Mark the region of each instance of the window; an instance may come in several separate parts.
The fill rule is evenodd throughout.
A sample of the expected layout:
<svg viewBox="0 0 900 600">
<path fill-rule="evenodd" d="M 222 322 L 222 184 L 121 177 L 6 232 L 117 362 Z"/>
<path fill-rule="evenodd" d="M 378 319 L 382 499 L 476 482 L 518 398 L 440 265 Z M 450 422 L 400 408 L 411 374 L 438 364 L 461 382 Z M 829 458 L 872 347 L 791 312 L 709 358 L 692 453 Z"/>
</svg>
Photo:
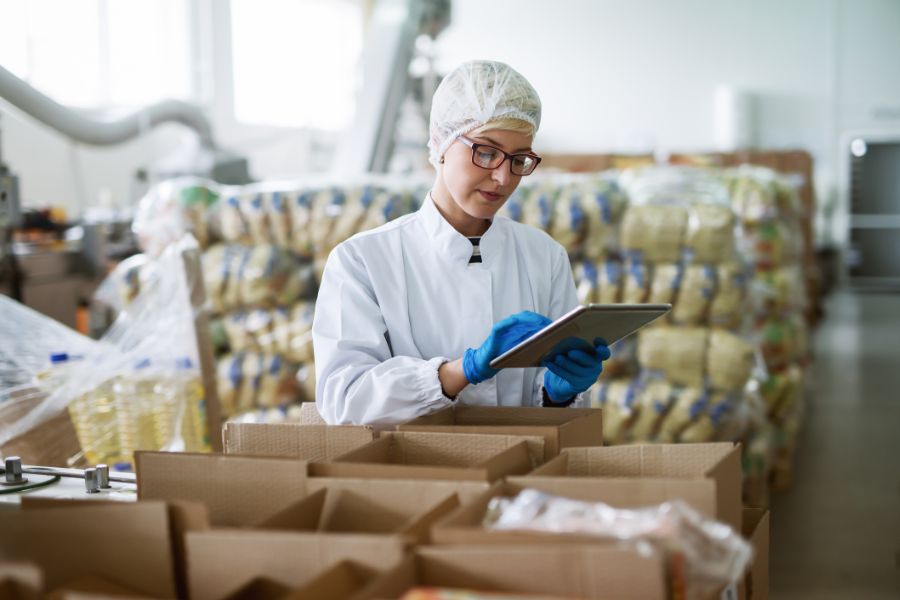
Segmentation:
<svg viewBox="0 0 900 600">
<path fill-rule="evenodd" d="M 363 41 L 363 9 L 360 0 L 231 0 L 231 9 L 235 116 L 238 121 L 249 124 L 313 128 L 332 131 L 340 130 L 349 124 L 354 112 L 358 70 Z"/>
<path fill-rule="evenodd" d="M 0 0 L 0 19 L 3 23 L 3 32 L 0 36 L 0 64 L 61 104 L 83 108 L 137 107 L 167 98 L 190 99 L 192 95 L 191 64 L 189 32 L 190 23 L 189 0 Z"/>
</svg>

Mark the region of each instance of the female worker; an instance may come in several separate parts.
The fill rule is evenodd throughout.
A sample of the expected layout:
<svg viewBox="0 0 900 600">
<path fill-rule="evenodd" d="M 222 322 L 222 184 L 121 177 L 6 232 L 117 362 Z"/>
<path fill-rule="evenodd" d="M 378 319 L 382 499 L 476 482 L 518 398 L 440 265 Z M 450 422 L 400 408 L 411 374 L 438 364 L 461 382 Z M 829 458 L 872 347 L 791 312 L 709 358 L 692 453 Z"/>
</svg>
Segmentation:
<svg viewBox="0 0 900 600">
<path fill-rule="evenodd" d="M 429 158 L 437 173 L 433 186 L 419 211 L 355 236 L 334 249 L 328 258 L 316 306 L 313 333 L 317 381 L 316 405 L 327 423 L 392 425 L 458 402 L 491 406 L 568 406 L 595 382 L 610 351 L 600 344 L 594 353 L 572 350 L 539 368 L 491 370 L 490 361 L 578 305 L 569 259 L 564 248 L 542 231 L 496 215 L 524 176 L 530 175 L 541 160 L 531 147 L 542 116 L 538 93 L 522 75 L 503 63 L 479 61 L 463 64 L 444 79 L 434 94 L 430 122 Z"/>
</svg>

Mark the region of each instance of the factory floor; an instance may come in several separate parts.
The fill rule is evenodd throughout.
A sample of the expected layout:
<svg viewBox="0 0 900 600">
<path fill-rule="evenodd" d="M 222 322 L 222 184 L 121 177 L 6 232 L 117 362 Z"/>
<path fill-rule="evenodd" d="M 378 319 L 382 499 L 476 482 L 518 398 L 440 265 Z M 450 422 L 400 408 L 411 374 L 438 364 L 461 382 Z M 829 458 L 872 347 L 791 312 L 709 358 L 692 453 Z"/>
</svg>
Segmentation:
<svg viewBox="0 0 900 600">
<path fill-rule="evenodd" d="M 827 316 L 814 337 L 815 354 L 805 422 L 795 459 L 793 484 L 788 491 L 773 494 L 771 504 L 770 587 L 772 599 L 900 599 L 900 294 L 840 291 L 832 295 L 827 302 Z"/>
</svg>

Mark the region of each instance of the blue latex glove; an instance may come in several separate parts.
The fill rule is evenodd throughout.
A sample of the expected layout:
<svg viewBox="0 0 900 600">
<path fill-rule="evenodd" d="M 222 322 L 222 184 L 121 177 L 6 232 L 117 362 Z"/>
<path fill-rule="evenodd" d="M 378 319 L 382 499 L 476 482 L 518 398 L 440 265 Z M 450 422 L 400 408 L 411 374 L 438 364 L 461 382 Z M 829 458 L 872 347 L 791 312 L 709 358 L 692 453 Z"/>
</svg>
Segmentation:
<svg viewBox="0 0 900 600">
<path fill-rule="evenodd" d="M 574 396 L 587 390 L 595 383 L 602 372 L 602 363 L 611 356 L 610 350 L 603 340 L 595 340 L 594 353 L 589 350 L 573 349 L 545 360 L 542 364 L 548 369 L 544 376 L 544 387 L 552 402 L 563 403 L 570 401 Z"/>
<path fill-rule="evenodd" d="M 478 349 L 467 349 L 463 358 L 463 369 L 466 379 L 472 384 L 477 384 L 496 375 L 500 371 L 490 368 L 489 363 L 494 359 L 548 325 L 552 322 L 549 318 L 530 311 L 524 311 L 508 317 L 494 325 L 489 336 Z"/>
</svg>

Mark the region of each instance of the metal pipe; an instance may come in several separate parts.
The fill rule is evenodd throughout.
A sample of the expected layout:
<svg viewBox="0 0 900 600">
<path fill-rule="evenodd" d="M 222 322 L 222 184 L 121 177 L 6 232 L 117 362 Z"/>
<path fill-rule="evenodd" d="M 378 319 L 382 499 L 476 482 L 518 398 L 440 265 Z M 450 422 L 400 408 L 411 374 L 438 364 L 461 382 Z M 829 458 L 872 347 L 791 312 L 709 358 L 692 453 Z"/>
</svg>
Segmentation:
<svg viewBox="0 0 900 600">
<path fill-rule="evenodd" d="M 70 108 L 63 106 L 0 66 L 0 96 L 22 111 L 73 140 L 90 145 L 101 146 L 117 144 L 135 138 L 144 133 L 146 128 L 166 122 L 178 122 L 196 131 L 204 147 L 215 149 L 211 124 L 198 106 L 177 100 L 165 100 L 140 109 L 126 116 L 109 121 L 90 118 Z"/>
</svg>

